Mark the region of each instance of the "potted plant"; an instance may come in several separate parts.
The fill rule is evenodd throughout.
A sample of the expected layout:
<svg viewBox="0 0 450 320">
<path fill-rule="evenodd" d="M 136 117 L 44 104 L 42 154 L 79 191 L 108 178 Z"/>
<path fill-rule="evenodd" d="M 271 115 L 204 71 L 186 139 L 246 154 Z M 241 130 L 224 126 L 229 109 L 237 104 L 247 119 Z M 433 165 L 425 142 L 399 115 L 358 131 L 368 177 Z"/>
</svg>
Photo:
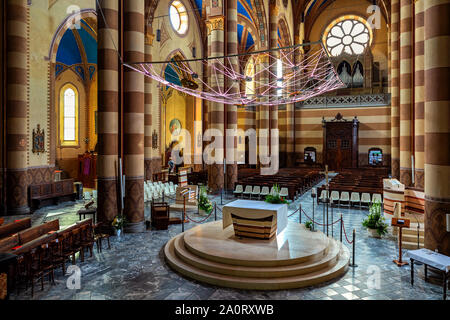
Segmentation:
<svg viewBox="0 0 450 320">
<path fill-rule="evenodd" d="M 121 237 L 121 235 L 125 221 L 126 220 L 122 217 L 118 216 L 113 220 L 112 225 L 114 227 L 115 233 L 118 237 Z"/>
<path fill-rule="evenodd" d="M 208 197 L 207 195 L 206 188 L 201 186 L 200 191 L 198 205 L 199 210 L 199 214 L 204 215 L 208 215 L 212 212 L 213 208 L 214 208 L 212 203 Z"/>
<path fill-rule="evenodd" d="M 372 237 L 379 238 L 388 232 L 388 225 L 385 220 L 381 213 L 381 203 L 376 202 L 369 206 L 369 214 L 363 222 L 362 225 L 367 228 L 368 231 Z"/>
<path fill-rule="evenodd" d="M 280 195 L 280 190 L 278 186 L 279 185 L 274 185 L 273 190 L 274 190 L 273 193 L 270 194 L 266 196 L 265 201 L 265 202 L 273 204 L 288 204 L 288 201 L 282 197 Z"/>
<path fill-rule="evenodd" d="M 313 223 L 312 221 L 307 221 L 305 224 L 306 229 L 310 229 L 308 230 L 312 231 Z"/>
</svg>

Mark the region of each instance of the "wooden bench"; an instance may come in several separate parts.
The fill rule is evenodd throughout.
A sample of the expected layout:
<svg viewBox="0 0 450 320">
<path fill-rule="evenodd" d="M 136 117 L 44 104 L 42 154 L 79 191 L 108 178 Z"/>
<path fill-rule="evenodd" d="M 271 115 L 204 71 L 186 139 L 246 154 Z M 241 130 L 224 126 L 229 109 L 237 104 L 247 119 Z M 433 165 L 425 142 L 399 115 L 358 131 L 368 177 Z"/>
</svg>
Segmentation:
<svg viewBox="0 0 450 320">
<path fill-rule="evenodd" d="M 25 218 L 27 219 L 18 220 L 12 223 L 0 226 L 0 239 L 2 239 L 10 236 L 19 232 L 20 231 L 27 229 L 31 227 L 31 218 Z"/>
<path fill-rule="evenodd" d="M 39 209 L 45 204 L 51 205 L 53 204 L 57 204 L 64 201 L 75 201 L 76 197 L 76 193 L 74 191 L 74 179 L 68 179 L 60 181 L 42 184 L 30 185 L 29 189 L 30 207 L 34 209 Z"/>
<path fill-rule="evenodd" d="M 51 232 L 55 232 L 60 229 L 59 220 L 54 220 L 35 227 L 28 228 L 1 240 L 0 241 L 0 252 L 8 252 L 16 254 L 26 251 L 31 248 L 36 247 L 40 243 L 44 243 L 48 236 L 52 237 Z M 14 251 L 13 248 L 18 248 Z M 38 241 L 36 244 L 36 240 Z"/>
</svg>

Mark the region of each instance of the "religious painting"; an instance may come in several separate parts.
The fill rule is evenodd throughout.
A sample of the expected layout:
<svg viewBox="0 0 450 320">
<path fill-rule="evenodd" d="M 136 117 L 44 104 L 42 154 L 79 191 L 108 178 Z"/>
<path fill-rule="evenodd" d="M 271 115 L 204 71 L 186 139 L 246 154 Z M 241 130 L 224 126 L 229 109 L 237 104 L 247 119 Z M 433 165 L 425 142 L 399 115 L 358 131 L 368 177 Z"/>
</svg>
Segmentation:
<svg viewBox="0 0 450 320">
<path fill-rule="evenodd" d="M 176 119 L 172 119 L 174 120 L 171 120 L 169 126 L 169 130 L 171 134 L 176 136 L 180 134 L 182 127 L 180 120 Z"/>
<path fill-rule="evenodd" d="M 33 146 L 32 151 L 33 153 L 37 153 L 39 156 L 39 153 L 44 153 L 45 151 L 45 135 L 44 130 L 41 130 L 40 126 L 38 123 L 36 131 L 34 128 L 33 131 Z"/>
</svg>

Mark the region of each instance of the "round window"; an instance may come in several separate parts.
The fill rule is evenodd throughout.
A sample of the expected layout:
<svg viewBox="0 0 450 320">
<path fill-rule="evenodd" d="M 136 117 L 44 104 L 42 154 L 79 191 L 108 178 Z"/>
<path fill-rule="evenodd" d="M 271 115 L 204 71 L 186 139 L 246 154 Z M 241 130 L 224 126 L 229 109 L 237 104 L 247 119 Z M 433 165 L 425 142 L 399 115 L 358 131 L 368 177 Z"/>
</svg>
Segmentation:
<svg viewBox="0 0 450 320">
<path fill-rule="evenodd" d="M 169 10 L 169 15 L 171 23 L 172 26 L 175 31 L 180 34 L 184 34 L 187 32 L 188 26 L 188 16 L 186 8 L 181 1 L 177 0 L 176 0 L 171 3 Z"/>
<path fill-rule="evenodd" d="M 346 19 L 335 24 L 331 27 L 326 35 L 325 43 L 328 50 L 332 56 L 338 56 L 344 53 L 351 55 L 358 55 L 363 53 L 370 43 L 371 39 L 371 33 L 365 23 L 355 19 Z"/>
</svg>

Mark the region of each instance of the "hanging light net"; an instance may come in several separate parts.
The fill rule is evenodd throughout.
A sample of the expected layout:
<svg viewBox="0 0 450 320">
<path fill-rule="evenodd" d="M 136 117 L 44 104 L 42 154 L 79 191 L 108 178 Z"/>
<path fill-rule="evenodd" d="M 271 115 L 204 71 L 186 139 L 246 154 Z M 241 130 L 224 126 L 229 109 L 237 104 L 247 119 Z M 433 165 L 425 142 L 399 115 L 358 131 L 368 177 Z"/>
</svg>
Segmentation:
<svg viewBox="0 0 450 320">
<path fill-rule="evenodd" d="M 124 65 L 157 81 L 163 86 L 170 87 L 190 95 L 213 102 L 241 106 L 264 105 L 279 105 L 295 103 L 341 88 L 346 87 L 339 77 L 330 60 L 327 52 L 321 43 L 317 42 L 292 47 L 235 55 L 184 60 L 176 57 L 169 61 L 149 62 L 128 62 Z M 247 67 L 250 62 L 253 67 L 251 71 Z"/>
</svg>

